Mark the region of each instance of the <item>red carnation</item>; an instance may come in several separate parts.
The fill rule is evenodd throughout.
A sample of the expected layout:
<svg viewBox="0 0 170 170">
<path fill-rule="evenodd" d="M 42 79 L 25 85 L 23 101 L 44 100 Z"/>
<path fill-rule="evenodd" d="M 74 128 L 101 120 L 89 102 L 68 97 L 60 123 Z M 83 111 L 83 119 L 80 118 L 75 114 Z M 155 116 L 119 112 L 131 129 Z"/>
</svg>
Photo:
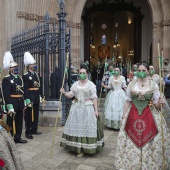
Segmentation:
<svg viewBox="0 0 170 170">
<path fill-rule="evenodd" d="M 5 164 L 5 163 L 1 158 L 0 161 L 0 167 L 2 167 L 3 168 Z"/>
</svg>

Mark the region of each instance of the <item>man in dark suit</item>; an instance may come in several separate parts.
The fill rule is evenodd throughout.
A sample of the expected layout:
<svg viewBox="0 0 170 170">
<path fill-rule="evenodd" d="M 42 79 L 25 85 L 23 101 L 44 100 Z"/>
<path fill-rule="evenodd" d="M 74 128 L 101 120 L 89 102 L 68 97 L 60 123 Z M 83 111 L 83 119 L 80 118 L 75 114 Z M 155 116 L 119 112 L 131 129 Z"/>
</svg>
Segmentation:
<svg viewBox="0 0 170 170">
<path fill-rule="evenodd" d="M 22 78 L 18 75 L 19 70 L 18 65 L 16 62 L 12 61 L 9 66 L 9 75 L 5 76 L 2 81 L 2 88 L 4 96 L 4 98 L 8 111 L 7 119 L 7 123 L 11 128 L 11 134 L 14 135 L 14 139 L 15 143 L 27 143 L 27 141 L 26 140 L 22 140 L 21 136 L 22 132 L 23 118 L 24 100 L 23 95 L 23 82 Z M 7 57 L 11 55 L 12 56 L 8 51 L 4 57 L 4 59 L 6 55 Z M 16 128 L 16 134 L 14 134 L 15 130 Z M 14 125 L 14 121 L 15 119 L 15 123 Z"/>
<path fill-rule="evenodd" d="M 101 86 L 101 82 L 103 77 L 104 69 L 104 64 L 102 65 L 101 66 L 100 62 L 98 62 L 97 66 L 93 68 L 92 76 L 94 76 L 93 79 L 95 79 L 96 89 L 97 87 L 97 93 L 99 97 L 100 94 Z"/>
<path fill-rule="evenodd" d="M 51 85 L 51 94 L 53 99 L 59 99 L 60 92 L 59 81 L 59 71 L 57 66 L 56 65 L 55 70 L 51 75 L 50 77 Z"/>
<path fill-rule="evenodd" d="M 24 96 L 26 109 L 25 120 L 25 134 L 27 138 L 32 139 L 34 139 L 33 138 L 32 134 L 39 135 L 43 133 L 39 132 L 38 131 L 38 126 L 39 112 L 40 94 L 40 82 L 38 74 L 36 72 L 37 67 L 36 62 L 33 57 L 29 52 L 25 52 L 24 57 L 24 64 L 25 64 L 27 68 L 27 72 L 23 75 L 24 89 Z"/>
</svg>

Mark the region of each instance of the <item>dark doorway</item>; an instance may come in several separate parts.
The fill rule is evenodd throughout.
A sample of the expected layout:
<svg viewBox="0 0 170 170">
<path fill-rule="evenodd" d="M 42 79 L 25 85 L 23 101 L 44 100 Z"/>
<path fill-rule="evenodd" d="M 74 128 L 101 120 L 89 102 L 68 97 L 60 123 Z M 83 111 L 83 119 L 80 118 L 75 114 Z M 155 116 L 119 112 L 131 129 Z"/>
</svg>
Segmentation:
<svg viewBox="0 0 170 170">
<path fill-rule="evenodd" d="M 95 65 L 98 61 L 102 62 L 107 58 L 114 60 L 118 62 L 126 63 L 129 58 L 132 62 L 136 63 L 141 61 L 141 57 L 142 27 L 142 20 L 144 16 L 141 13 L 140 8 L 136 7 L 131 3 L 120 2 L 116 3 L 103 2 L 99 4 L 93 4 L 93 6 L 84 9 L 83 19 L 84 21 L 84 61 L 89 60 L 91 65 Z"/>
</svg>

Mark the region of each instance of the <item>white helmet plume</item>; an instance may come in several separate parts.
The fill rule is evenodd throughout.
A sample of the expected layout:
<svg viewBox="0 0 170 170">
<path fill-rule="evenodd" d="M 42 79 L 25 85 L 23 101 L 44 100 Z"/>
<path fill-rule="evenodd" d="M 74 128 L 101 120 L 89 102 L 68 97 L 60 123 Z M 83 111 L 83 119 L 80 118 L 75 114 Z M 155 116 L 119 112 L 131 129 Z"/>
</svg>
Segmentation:
<svg viewBox="0 0 170 170">
<path fill-rule="evenodd" d="M 10 51 L 7 51 L 4 56 L 3 61 L 3 68 L 5 69 L 9 69 L 10 68 L 10 64 L 14 62 L 14 60 L 12 54 L 11 55 Z"/>
<path fill-rule="evenodd" d="M 30 64 L 35 64 L 36 62 L 32 55 L 31 56 L 30 52 L 25 52 L 24 55 L 24 65 L 27 66 Z"/>
</svg>

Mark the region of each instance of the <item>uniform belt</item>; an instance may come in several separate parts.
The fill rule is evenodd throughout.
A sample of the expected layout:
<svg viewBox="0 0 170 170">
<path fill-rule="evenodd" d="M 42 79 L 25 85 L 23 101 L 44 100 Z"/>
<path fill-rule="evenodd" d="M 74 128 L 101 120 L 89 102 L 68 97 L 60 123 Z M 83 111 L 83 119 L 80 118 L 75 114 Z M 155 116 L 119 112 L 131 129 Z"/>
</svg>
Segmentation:
<svg viewBox="0 0 170 170">
<path fill-rule="evenodd" d="M 16 98 L 20 98 L 24 96 L 23 95 L 17 94 L 10 94 L 10 97 Z"/>
<path fill-rule="evenodd" d="M 32 91 L 35 90 L 39 90 L 39 88 L 29 88 L 27 89 L 31 91 L 32 89 Z"/>
</svg>

